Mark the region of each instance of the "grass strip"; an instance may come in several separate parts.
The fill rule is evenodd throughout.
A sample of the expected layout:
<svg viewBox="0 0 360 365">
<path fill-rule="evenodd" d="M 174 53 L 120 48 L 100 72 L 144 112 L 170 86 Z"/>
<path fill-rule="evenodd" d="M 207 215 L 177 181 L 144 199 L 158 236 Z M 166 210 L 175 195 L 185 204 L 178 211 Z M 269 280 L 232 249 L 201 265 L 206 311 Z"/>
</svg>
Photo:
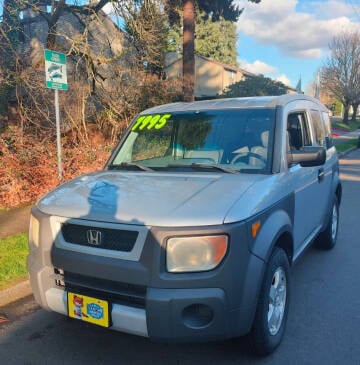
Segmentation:
<svg viewBox="0 0 360 365">
<path fill-rule="evenodd" d="M 17 281 L 22 278 L 27 276 L 26 259 L 28 252 L 28 235 L 23 233 L 18 235 L 10 236 L 0 240 L 0 289 L 3 289 L 8 286 L 12 283 Z"/>
<path fill-rule="evenodd" d="M 349 120 L 349 124 L 346 124 L 341 121 L 335 122 L 332 123 L 332 127 L 336 129 L 336 128 L 342 130 L 350 132 L 358 129 L 360 125 L 360 121 L 358 120 L 354 121 L 356 122 L 350 121 Z"/>
<path fill-rule="evenodd" d="M 338 154 L 342 153 L 352 148 L 356 148 L 358 144 L 358 138 L 353 138 L 355 139 L 350 139 L 344 142 L 340 143 L 335 146 Z"/>
</svg>

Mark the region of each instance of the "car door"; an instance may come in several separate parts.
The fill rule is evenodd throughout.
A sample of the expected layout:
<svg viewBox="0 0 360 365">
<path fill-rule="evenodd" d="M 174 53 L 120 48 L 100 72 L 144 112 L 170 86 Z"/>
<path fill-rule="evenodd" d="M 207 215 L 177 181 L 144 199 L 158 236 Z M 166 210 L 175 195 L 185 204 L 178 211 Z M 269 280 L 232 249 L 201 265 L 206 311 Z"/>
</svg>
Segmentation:
<svg viewBox="0 0 360 365">
<path fill-rule="evenodd" d="M 318 177 L 317 191 L 318 193 L 316 200 L 316 211 L 317 213 L 316 218 L 319 225 L 322 226 L 327 217 L 329 207 L 332 202 L 331 190 L 333 173 L 333 167 L 335 166 L 337 158 L 336 150 L 332 143 L 330 127 L 330 120 L 327 125 L 324 123 L 324 119 L 329 117 L 325 113 L 315 109 L 311 109 L 310 113 L 312 132 L 312 144 L 315 146 L 321 146 L 326 148 L 326 161 L 324 165 L 317 167 Z"/>
<path fill-rule="evenodd" d="M 326 210 L 328 195 L 327 191 L 330 187 L 329 175 L 326 166 L 303 167 L 299 164 L 294 164 L 289 166 L 288 171 L 290 175 L 294 189 L 295 200 L 293 233 L 294 237 L 294 258 L 301 253 L 303 249 L 315 236 L 321 228 L 325 210 Z M 321 123 L 321 116 L 316 114 L 316 110 L 302 110 L 294 112 L 289 112 L 287 119 L 287 130 L 289 150 L 299 150 L 304 146 L 317 146 L 325 144 L 325 135 L 323 127 Z M 318 115 L 320 118 L 319 124 L 316 124 L 316 128 L 312 127 L 313 121 Z"/>
</svg>

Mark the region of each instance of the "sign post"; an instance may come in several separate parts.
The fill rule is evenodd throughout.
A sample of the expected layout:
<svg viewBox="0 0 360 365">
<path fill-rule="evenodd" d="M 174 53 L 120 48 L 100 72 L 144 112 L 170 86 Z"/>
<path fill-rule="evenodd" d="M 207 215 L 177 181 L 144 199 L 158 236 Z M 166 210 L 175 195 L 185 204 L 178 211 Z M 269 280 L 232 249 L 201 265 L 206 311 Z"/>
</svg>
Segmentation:
<svg viewBox="0 0 360 365">
<path fill-rule="evenodd" d="M 62 170 L 61 147 L 60 120 L 58 90 L 67 90 L 68 88 L 67 82 L 66 63 L 66 55 L 62 53 L 46 49 L 44 50 L 45 62 L 46 88 L 54 89 L 55 97 L 55 104 L 56 124 L 57 146 L 58 168 L 59 179 L 61 182 L 63 175 Z"/>
</svg>

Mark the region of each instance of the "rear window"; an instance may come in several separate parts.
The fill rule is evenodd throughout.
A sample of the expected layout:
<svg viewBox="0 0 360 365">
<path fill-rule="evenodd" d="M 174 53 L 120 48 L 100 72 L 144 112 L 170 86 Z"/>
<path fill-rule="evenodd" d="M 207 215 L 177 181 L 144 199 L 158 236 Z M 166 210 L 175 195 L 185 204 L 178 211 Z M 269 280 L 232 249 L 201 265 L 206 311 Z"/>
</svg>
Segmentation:
<svg viewBox="0 0 360 365">
<path fill-rule="evenodd" d="M 320 112 L 315 110 L 311 110 L 310 112 L 313 125 L 314 133 L 314 144 L 320 146 L 325 146 L 325 130 L 324 130 Z"/>
<path fill-rule="evenodd" d="M 329 148 L 333 146 L 333 141 L 331 129 L 331 124 L 329 116 L 329 114 L 325 112 L 322 112 L 322 117 L 324 122 L 325 132 L 325 136 L 326 148 Z"/>
</svg>

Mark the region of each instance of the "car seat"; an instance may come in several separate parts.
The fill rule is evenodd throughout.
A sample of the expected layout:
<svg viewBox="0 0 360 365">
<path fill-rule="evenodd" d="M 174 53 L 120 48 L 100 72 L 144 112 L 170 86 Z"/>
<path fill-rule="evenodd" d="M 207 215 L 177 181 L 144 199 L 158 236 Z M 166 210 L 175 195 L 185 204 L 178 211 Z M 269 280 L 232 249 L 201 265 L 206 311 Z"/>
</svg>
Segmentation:
<svg viewBox="0 0 360 365">
<path fill-rule="evenodd" d="M 262 159 L 252 156 L 249 157 L 249 165 L 256 166 L 264 166 L 266 162 L 267 158 L 268 151 L 268 147 L 269 131 L 263 131 L 261 134 L 261 140 L 262 146 L 253 146 L 250 151 L 250 152 L 258 155 L 262 157 L 264 159 Z"/>
<path fill-rule="evenodd" d="M 198 150 L 189 150 L 185 152 L 184 157 L 185 158 L 198 159 L 215 163 L 219 163 L 221 159 L 223 154 L 223 150 L 213 150 L 202 149 Z"/>
</svg>

